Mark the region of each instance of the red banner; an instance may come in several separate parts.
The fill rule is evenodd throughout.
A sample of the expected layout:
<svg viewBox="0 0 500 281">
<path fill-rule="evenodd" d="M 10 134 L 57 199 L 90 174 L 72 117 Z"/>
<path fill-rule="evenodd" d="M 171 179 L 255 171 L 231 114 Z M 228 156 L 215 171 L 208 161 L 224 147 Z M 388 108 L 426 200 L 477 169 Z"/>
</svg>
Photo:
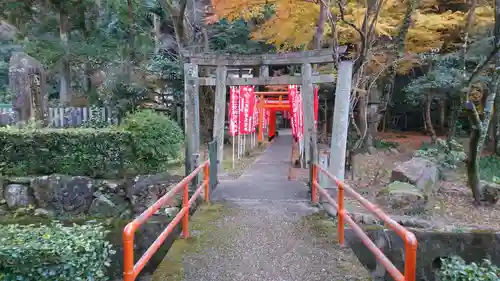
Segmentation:
<svg viewBox="0 0 500 281">
<path fill-rule="evenodd" d="M 302 125 L 301 127 L 302 121 L 301 98 L 298 89 L 297 85 L 289 85 L 288 89 L 290 104 L 291 108 L 290 108 L 292 131 L 293 136 L 296 137 L 301 137 L 302 135 Z"/>
<path fill-rule="evenodd" d="M 314 120 L 316 128 L 317 128 L 318 120 L 318 113 L 319 103 L 319 99 L 318 95 L 319 87 L 315 87 L 314 90 Z"/>
<path fill-rule="evenodd" d="M 252 126 L 251 129 L 253 130 L 250 132 L 255 133 L 256 131 L 256 127 L 258 126 L 259 118 L 258 103 L 258 99 L 253 94 L 254 104 L 254 110 Z M 253 91 L 254 89 L 252 85 L 252 87 L 252 93 L 255 91 Z"/>
<path fill-rule="evenodd" d="M 235 86 L 231 87 L 230 88 L 230 93 L 229 110 L 228 114 L 229 124 L 229 132 L 230 136 L 234 136 L 238 135 L 239 131 L 238 121 L 239 115 L 239 98 L 240 92 L 239 87 L 233 87 Z"/>
<path fill-rule="evenodd" d="M 254 111 L 255 102 L 255 98 L 254 91 L 252 86 L 241 86 L 240 89 L 240 101 L 239 106 L 240 104 L 239 117 L 239 128 L 241 134 L 248 134 L 252 132 L 252 122 Z"/>
</svg>

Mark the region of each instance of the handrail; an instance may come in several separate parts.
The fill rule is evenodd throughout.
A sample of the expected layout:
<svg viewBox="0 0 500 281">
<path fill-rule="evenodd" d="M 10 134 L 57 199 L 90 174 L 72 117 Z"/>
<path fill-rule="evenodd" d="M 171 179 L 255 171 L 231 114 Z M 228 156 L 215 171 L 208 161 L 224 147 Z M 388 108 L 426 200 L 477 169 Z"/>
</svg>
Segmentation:
<svg viewBox="0 0 500 281">
<path fill-rule="evenodd" d="M 416 255 L 418 242 L 414 234 L 392 219 L 379 208 L 370 202 L 343 182 L 318 165 L 313 163 L 312 168 L 312 184 L 311 193 L 313 204 L 318 204 L 318 194 L 324 196 L 328 202 L 334 206 L 338 211 L 338 229 L 339 243 L 344 246 L 344 222 L 347 223 L 360 238 L 363 243 L 374 255 L 396 281 L 416 281 Z M 405 259 L 404 276 L 366 234 L 350 217 L 344 207 L 344 195 L 345 191 L 363 206 L 385 223 L 387 227 L 391 229 L 402 238 L 405 244 Z M 335 182 L 338 188 L 338 192 L 337 197 L 338 203 L 329 195 L 327 191 L 320 186 L 317 180 L 318 170 Z"/>
<path fill-rule="evenodd" d="M 182 237 L 185 238 L 189 237 L 189 209 L 204 188 L 204 200 L 209 202 L 209 182 L 210 162 L 207 160 L 200 165 L 167 193 L 146 210 L 125 226 L 123 233 L 124 261 L 124 281 L 134 281 L 147 263 L 161 246 L 167 237 L 175 228 L 182 219 Z M 182 208 L 174 218 L 146 251 L 138 261 L 134 265 L 134 235 L 137 229 L 142 225 L 164 205 L 170 201 L 180 190 L 183 190 Z M 202 184 L 198 187 L 190 199 L 189 196 L 189 184 L 198 174 L 202 169 L 204 172 L 204 178 Z"/>
</svg>

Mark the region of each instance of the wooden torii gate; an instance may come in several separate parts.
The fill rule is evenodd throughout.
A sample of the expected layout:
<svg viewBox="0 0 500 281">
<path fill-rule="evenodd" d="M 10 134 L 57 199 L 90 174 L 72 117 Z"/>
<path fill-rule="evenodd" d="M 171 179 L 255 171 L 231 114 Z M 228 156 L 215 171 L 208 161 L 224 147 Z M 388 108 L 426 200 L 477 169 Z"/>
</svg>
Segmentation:
<svg viewBox="0 0 500 281">
<path fill-rule="evenodd" d="M 199 110 L 199 86 L 216 86 L 213 139 L 217 141 L 217 153 L 220 170 L 223 157 L 223 147 L 227 90 L 227 86 L 235 86 L 250 85 L 259 86 L 296 84 L 301 86 L 300 92 L 302 96 L 304 117 L 304 147 L 308 147 L 312 136 L 314 145 L 316 145 L 314 119 L 314 95 L 313 84 L 326 83 L 331 83 L 335 81 L 333 74 L 313 75 L 312 64 L 334 63 L 333 49 L 321 49 L 317 50 L 276 54 L 248 55 L 238 55 L 203 53 L 194 54 L 187 51 L 181 51 L 183 56 L 189 61 L 184 64 L 185 92 L 185 107 L 184 111 L 185 123 L 186 156 L 199 152 L 200 145 Z M 301 76 L 287 76 L 269 77 L 269 68 L 273 65 L 301 65 Z M 238 78 L 228 77 L 227 72 L 228 67 L 259 67 L 259 77 L 249 78 Z M 204 67 L 216 67 L 215 77 L 199 77 L 199 66 Z M 186 161 L 186 172 L 193 170 L 190 161 Z M 308 161 L 311 157 L 308 149 L 306 149 L 304 160 Z M 341 46 L 336 53 L 344 53 L 347 49 Z"/>
</svg>

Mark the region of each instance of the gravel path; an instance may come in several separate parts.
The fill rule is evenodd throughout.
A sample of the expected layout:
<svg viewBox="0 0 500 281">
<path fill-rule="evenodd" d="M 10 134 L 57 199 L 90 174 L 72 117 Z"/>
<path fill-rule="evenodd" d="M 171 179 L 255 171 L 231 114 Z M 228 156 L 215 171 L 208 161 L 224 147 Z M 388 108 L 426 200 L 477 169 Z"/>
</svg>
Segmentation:
<svg viewBox="0 0 500 281">
<path fill-rule="evenodd" d="M 286 162 L 290 159 L 291 137 L 281 134 L 269 148 L 238 180 L 221 183 L 213 195 L 215 203 L 196 212 L 190 224 L 193 238 L 176 242 L 164 261 L 153 277 L 153 281 L 159 280 L 188 281 L 275 281 L 370 280 L 367 272 L 348 248 L 341 248 L 337 243 L 335 235 L 336 231 L 333 221 L 318 213 L 318 209 L 311 206 L 308 199 L 307 187 L 302 183 L 287 180 L 288 167 Z"/>
</svg>

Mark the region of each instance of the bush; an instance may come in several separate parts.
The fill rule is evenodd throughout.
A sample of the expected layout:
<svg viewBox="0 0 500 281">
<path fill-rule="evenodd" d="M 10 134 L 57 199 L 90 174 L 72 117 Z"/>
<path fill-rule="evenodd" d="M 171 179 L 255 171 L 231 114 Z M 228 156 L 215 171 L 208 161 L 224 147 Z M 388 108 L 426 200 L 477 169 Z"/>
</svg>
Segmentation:
<svg viewBox="0 0 500 281">
<path fill-rule="evenodd" d="M 486 181 L 493 182 L 500 184 L 500 157 L 494 155 L 490 155 L 488 156 L 484 156 L 480 158 L 479 164 L 481 179 Z"/>
<path fill-rule="evenodd" d="M 167 162 L 180 156 L 183 134 L 178 125 L 167 117 L 148 111 L 142 111 L 127 116 L 121 128 L 82 128 L 72 129 L 0 128 L 0 147 L 4 148 L 0 158 L 0 175 L 15 176 L 56 174 L 63 174 L 77 176 L 87 176 L 97 178 L 113 178 L 142 173 L 150 174 L 165 171 Z"/>
<path fill-rule="evenodd" d="M 101 225 L 76 225 L 68 227 L 55 223 L 47 226 L 25 225 L 14 225 L 0 226 L 0 274 L 0 281 L 34 280 L 39 281 L 50 280 L 67 281 L 88 280 L 101 281 L 108 280 L 105 269 L 110 265 L 111 257 L 115 252 L 110 243 L 105 240 L 107 233 Z"/>
<path fill-rule="evenodd" d="M 123 121 L 122 126 L 124 130 L 131 133 L 134 146 L 134 154 L 137 160 L 136 164 L 140 164 L 135 167 L 137 170 L 148 171 L 167 166 L 169 160 L 176 159 L 181 155 L 183 137 L 183 133 L 178 124 L 164 115 L 159 114 L 151 110 L 141 110 L 128 115 Z"/>
<path fill-rule="evenodd" d="M 122 130 L 111 129 L 29 129 L 0 128 L 0 147 L 4 148 L 0 158 L 0 174 L 10 176 L 40 175 L 49 174 L 61 174 L 98 177 L 113 177 L 131 172 L 129 162 L 134 161 L 133 146 L 131 134 Z"/>
<path fill-rule="evenodd" d="M 464 260 L 459 257 L 448 258 L 442 259 L 442 265 L 440 271 L 440 276 L 442 281 L 467 281 L 471 280 L 478 281 L 498 281 L 500 278 L 500 269 L 496 266 L 491 264 L 491 261 L 485 259 L 480 265 L 474 263 L 466 264 Z"/>
<path fill-rule="evenodd" d="M 423 143 L 421 148 L 414 153 L 414 156 L 426 158 L 434 162 L 442 167 L 447 168 L 455 169 L 465 160 L 467 156 L 462 145 L 456 141 L 452 140 L 449 145 L 446 141 L 438 138 L 435 144 Z"/>
</svg>

